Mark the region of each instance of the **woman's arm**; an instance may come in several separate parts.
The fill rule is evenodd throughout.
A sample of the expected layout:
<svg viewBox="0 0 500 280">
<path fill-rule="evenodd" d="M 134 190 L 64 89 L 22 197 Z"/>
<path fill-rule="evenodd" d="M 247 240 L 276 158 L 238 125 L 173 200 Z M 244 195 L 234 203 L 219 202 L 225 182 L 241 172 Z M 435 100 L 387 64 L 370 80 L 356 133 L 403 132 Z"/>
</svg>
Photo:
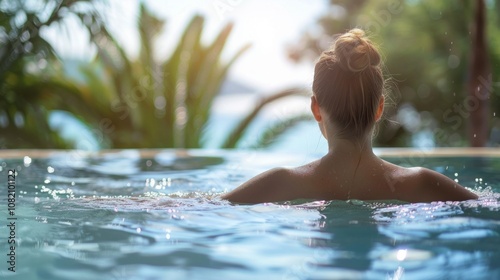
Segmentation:
<svg viewBox="0 0 500 280">
<path fill-rule="evenodd" d="M 229 193 L 222 195 L 222 198 L 235 203 L 253 203 L 274 202 L 291 200 L 300 198 L 300 187 L 296 180 L 293 180 L 293 175 L 290 170 L 283 168 L 275 168 L 254 177 Z"/>
</svg>

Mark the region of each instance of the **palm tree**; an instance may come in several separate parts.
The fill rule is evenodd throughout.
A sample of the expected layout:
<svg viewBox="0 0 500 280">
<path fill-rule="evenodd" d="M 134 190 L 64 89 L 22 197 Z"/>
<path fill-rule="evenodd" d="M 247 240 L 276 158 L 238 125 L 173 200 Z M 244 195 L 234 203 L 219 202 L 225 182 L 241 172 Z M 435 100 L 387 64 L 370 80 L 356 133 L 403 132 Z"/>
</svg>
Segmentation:
<svg viewBox="0 0 500 280">
<path fill-rule="evenodd" d="M 82 7 L 86 8 L 85 16 L 94 19 L 98 19 L 99 15 L 93 4 L 97 1 L 85 0 L 59 1 L 44 0 L 37 3 L 27 4 L 23 1 L 0 0 L 0 54 L 0 148 L 8 148 L 12 147 L 21 148 L 63 148 L 70 147 L 71 143 L 64 140 L 49 124 L 50 106 L 57 102 L 59 94 L 66 94 L 70 86 L 50 82 L 51 65 L 57 64 L 58 60 L 55 52 L 51 45 L 42 37 L 39 31 L 43 28 L 60 23 L 66 16 L 73 15 L 84 17 L 81 11 Z"/>
<path fill-rule="evenodd" d="M 115 148 L 152 148 L 157 147 L 192 148 L 200 147 L 200 141 L 204 126 L 207 122 L 212 102 L 219 91 L 229 68 L 234 62 L 249 46 L 244 46 L 226 63 L 219 58 L 232 28 L 232 24 L 226 25 L 212 43 L 206 46 L 200 41 L 205 20 L 200 16 L 195 16 L 187 26 L 174 51 L 167 60 L 158 62 L 152 57 L 154 40 L 162 29 L 164 22 L 148 12 L 144 5 L 141 5 L 138 23 L 141 44 L 140 57 L 136 60 L 130 59 L 120 45 L 108 31 L 103 27 L 101 31 L 91 35 L 98 49 L 98 53 L 93 64 L 82 67 L 82 73 L 86 82 L 77 86 L 81 88 L 80 96 L 89 96 L 87 103 L 67 108 L 91 127 L 99 127 L 99 123 L 106 120 L 110 129 L 105 136 L 109 141 L 109 146 Z M 93 110 L 86 110 L 92 106 Z"/>
<path fill-rule="evenodd" d="M 98 51 L 94 64 L 82 67 L 85 83 L 78 85 L 82 90 L 81 96 L 90 96 L 84 106 L 79 105 L 71 108 L 72 112 L 91 127 L 101 127 L 104 119 L 107 123 L 107 132 L 102 133 L 112 148 L 151 148 L 155 147 L 190 148 L 200 148 L 213 101 L 219 92 L 230 66 L 245 52 L 249 45 L 244 46 L 227 62 L 222 62 L 221 53 L 232 30 L 233 24 L 227 24 L 210 44 L 204 46 L 201 41 L 204 23 L 203 17 L 195 16 L 186 27 L 176 47 L 168 59 L 158 62 L 152 57 L 155 37 L 161 32 L 164 22 L 157 18 L 141 4 L 138 25 L 141 44 L 140 57 L 136 60 L 131 60 L 120 45 L 105 28 L 93 34 L 92 41 L 97 43 Z M 245 132 L 248 126 L 265 105 L 279 99 L 296 94 L 302 94 L 303 90 L 293 89 L 281 92 L 262 100 L 246 118 L 228 136 L 222 148 L 234 148 Z M 300 120 L 296 119 L 293 123 L 289 121 L 287 127 Z M 267 133 L 267 138 L 274 134 Z"/>
<path fill-rule="evenodd" d="M 154 41 L 163 28 L 164 21 L 156 17 L 141 4 L 138 22 L 141 49 L 138 59 L 131 59 L 107 28 L 99 14 L 90 8 L 89 13 L 75 12 L 89 32 L 91 41 L 97 48 L 97 54 L 92 62 L 81 65 L 80 72 L 84 83 L 68 76 L 61 64 L 53 63 L 59 61 L 50 45 L 36 34 L 41 42 L 38 53 L 46 53 L 40 47 L 50 50 L 49 67 L 32 74 L 26 73 L 24 57 L 16 64 L 8 64 L 8 59 L 3 57 L 2 64 L 6 70 L 6 78 L 14 72 L 17 83 L 2 84 L 7 93 L 0 98 L 0 104 L 7 121 L 2 121 L 2 112 L 0 112 L 0 126 L 3 132 L 1 137 L 7 147 L 67 148 L 75 145 L 61 138 L 57 131 L 52 130 L 48 121 L 50 112 L 57 110 L 67 111 L 88 127 L 101 147 L 114 148 L 198 148 L 202 146 L 201 140 L 209 116 L 212 103 L 218 93 L 230 67 L 245 51 L 250 45 L 245 45 L 227 61 L 221 60 L 221 54 L 232 29 L 233 24 L 227 24 L 210 44 L 206 45 L 201 42 L 205 18 L 196 15 L 186 27 L 175 49 L 165 61 L 158 61 L 153 58 Z M 263 100 L 241 124 L 229 135 L 224 147 L 231 148 L 236 146 L 249 124 L 267 103 L 302 91 L 294 89 L 282 92 Z M 296 118 L 279 129 L 272 129 L 274 134 L 300 120 Z M 70 9 L 77 1 L 63 1 L 65 7 Z M 59 17 L 61 6 L 56 6 L 52 13 Z M 29 25 L 38 20 L 34 17 L 24 24 Z M 46 21 L 47 26 L 54 21 Z M 268 138 L 273 133 L 266 133 Z"/>
</svg>

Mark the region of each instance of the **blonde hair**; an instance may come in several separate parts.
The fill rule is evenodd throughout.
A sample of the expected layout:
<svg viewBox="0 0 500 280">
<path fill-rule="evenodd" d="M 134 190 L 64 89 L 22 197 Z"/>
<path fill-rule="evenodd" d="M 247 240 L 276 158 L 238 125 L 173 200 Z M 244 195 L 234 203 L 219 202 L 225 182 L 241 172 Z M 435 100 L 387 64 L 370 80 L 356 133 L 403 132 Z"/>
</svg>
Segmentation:
<svg viewBox="0 0 500 280">
<path fill-rule="evenodd" d="M 319 106 L 327 111 L 332 122 L 339 128 L 338 137 L 347 138 L 358 138 L 365 135 L 374 123 L 379 103 L 384 93 L 384 79 L 381 62 L 381 57 L 378 51 L 371 41 L 366 37 L 364 31 L 360 29 L 352 29 L 338 37 L 330 49 L 322 53 L 315 67 L 313 86 L 313 92 L 318 102 Z"/>
</svg>

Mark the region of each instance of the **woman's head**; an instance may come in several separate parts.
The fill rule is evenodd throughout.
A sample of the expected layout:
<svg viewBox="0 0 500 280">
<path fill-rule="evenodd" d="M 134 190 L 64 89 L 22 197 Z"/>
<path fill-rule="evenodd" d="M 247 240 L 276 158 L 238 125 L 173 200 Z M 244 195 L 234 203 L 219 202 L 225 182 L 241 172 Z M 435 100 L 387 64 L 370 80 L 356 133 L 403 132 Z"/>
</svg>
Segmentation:
<svg viewBox="0 0 500 280">
<path fill-rule="evenodd" d="M 380 114 L 383 104 L 379 106 L 383 101 L 384 79 L 381 67 L 381 57 L 374 45 L 365 36 L 363 31 L 359 29 L 353 29 L 338 37 L 330 49 L 323 52 L 315 66 L 313 89 L 314 96 L 320 108 L 327 112 L 329 119 L 337 129 L 337 137 L 346 138 L 358 138 L 364 136 L 373 126 Z"/>
</svg>

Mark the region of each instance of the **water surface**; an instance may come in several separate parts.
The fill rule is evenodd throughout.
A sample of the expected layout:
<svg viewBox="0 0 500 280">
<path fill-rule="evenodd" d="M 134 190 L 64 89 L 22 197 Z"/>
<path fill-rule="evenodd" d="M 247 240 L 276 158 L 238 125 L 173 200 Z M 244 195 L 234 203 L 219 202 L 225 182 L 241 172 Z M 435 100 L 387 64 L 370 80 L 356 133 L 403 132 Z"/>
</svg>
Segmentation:
<svg viewBox="0 0 500 280">
<path fill-rule="evenodd" d="M 278 204 L 234 205 L 216 198 L 222 193 L 234 188 L 257 173 L 276 166 L 296 166 L 311 161 L 313 156 L 252 152 L 198 151 L 183 152 L 168 150 L 146 157 L 134 150 L 98 155 L 73 152 L 55 154 L 47 158 L 23 157 L 15 159 L 0 159 L 0 177 L 6 182 L 9 169 L 17 169 L 16 187 L 17 195 L 16 210 L 17 272 L 7 271 L 7 208 L 0 210 L 0 251 L 2 255 L 0 273 L 1 279 L 349 279 L 500 279 L 500 177 L 500 157 L 450 157 L 419 158 L 419 164 L 443 173 L 479 194 L 480 199 L 466 202 L 405 203 L 394 201 L 298 201 Z M 389 161 L 404 165 L 412 165 L 416 158 L 390 157 Z M 0 191 L 1 205 L 7 205 L 6 183 Z"/>
</svg>

